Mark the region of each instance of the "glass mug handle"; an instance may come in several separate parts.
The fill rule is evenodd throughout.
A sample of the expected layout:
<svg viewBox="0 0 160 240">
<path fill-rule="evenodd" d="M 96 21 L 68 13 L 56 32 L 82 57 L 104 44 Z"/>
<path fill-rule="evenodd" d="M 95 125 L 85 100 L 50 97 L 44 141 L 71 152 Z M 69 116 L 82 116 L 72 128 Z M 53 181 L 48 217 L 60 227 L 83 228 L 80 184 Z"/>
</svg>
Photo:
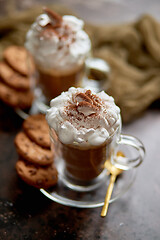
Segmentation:
<svg viewBox="0 0 160 240">
<path fill-rule="evenodd" d="M 117 156 L 115 156 L 112 158 L 112 162 L 116 167 L 121 169 L 124 170 L 128 170 L 132 168 L 138 167 L 142 162 L 144 158 L 145 153 L 145 149 L 144 146 L 140 140 L 135 137 L 129 135 L 125 135 L 121 134 L 119 140 L 117 142 L 118 147 L 120 147 L 120 145 L 125 145 L 130 146 L 137 150 L 138 154 L 137 157 L 133 158 Z"/>
<path fill-rule="evenodd" d="M 85 61 L 85 76 L 83 80 L 82 87 L 89 87 L 96 92 L 98 92 L 105 89 L 105 90 L 108 89 L 109 85 L 109 81 L 110 67 L 108 63 L 104 60 L 100 58 L 88 57 Z"/>
</svg>

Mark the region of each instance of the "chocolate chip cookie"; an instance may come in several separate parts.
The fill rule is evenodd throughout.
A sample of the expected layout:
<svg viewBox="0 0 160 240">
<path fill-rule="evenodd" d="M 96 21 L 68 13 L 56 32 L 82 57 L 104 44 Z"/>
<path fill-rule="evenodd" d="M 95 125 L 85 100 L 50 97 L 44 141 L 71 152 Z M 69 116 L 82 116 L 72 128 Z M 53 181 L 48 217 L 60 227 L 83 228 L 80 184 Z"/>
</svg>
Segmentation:
<svg viewBox="0 0 160 240">
<path fill-rule="evenodd" d="M 19 176 L 22 180 L 28 184 L 37 188 L 42 188 L 46 189 L 56 184 L 58 179 L 58 175 L 57 171 L 53 165 L 51 165 L 44 167 L 37 166 L 21 159 L 17 161 L 16 165 L 16 169 Z"/>
<path fill-rule="evenodd" d="M 30 140 L 24 132 L 20 132 L 16 135 L 15 142 L 16 149 L 20 157 L 21 157 L 29 162 L 33 163 L 34 164 L 43 166 L 52 164 L 53 162 L 53 151 L 49 150 L 50 149 L 45 149 L 41 147 L 34 142 Z"/>
<path fill-rule="evenodd" d="M 33 141 L 39 145 L 44 148 L 50 148 L 51 142 L 50 144 L 49 128 L 46 120 L 44 115 L 42 114 L 38 114 L 36 115 L 32 115 L 27 118 L 24 122 L 23 124 L 23 128 L 27 136 Z"/>
<path fill-rule="evenodd" d="M 29 108 L 32 104 L 34 98 L 33 94 L 31 90 L 23 91 L 19 91 L 10 87 L 7 85 L 1 82 L 0 83 L 0 99 L 7 104 L 14 108 L 19 107 L 17 108 L 25 109 Z"/>
<path fill-rule="evenodd" d="M 27 76 L 33 73 L 35 69 L 34 63 L 32 58 L 28 52 L 24 47 L 20 46 L 15 46 L 13 45 L 6 48 L 3 53 L 3 57 L 8 64 L 16 71 L 20 73 L 20 74 L 27 75 Z"/>
<path fill-rule="evenodd" d="M 31 83 L 29 78 L 21 75 L 13 70 L 13 69 L 4 62 L 0 62 L 0 81 L 2 81 L 3 82 L 9 86 L 18 90 L 26 90 L 30 89 Z"/>
</svg>

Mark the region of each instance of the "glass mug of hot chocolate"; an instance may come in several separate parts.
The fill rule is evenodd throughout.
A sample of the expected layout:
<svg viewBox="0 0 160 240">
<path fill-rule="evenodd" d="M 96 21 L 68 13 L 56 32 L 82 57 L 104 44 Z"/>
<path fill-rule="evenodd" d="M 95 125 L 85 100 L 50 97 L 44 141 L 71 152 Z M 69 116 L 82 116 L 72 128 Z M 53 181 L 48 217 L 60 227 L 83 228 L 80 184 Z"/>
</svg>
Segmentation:
<svg viewBox="0 0 160 240">
<path fill-rule="evenodd" d="M 50 129 L 50 134 L 55 154 L 55 162 L 58 168 L 59 174 L 64 183 L 72 189 L 81 190 L 81 189 L 85 190 L 93 189 L 94 186 L 98 186 L 106 173 L 104 166 L 105 161 L 108 159 L 115 165 L 123 170 L 127 170 L 140 165 L 144 157 L 144 148 L 142 143 L 137 138 L 121 134 L 121 120 L 119 107 L 114 103 L 114 99 L 108 95 L 103 91 L 96 93 L 88 89 L 78 88 L 71 87 L 67 92 L 64 92 L 59 96 L 52 100 L 50 104 L 51 106 L 47 112 L 46 116 Z M 130 146 L 136 149 L 138 154 L 135 158 L 120 158 L 116 157 L 118 149 L 123 144 Z"/>
<path fill-rule="evenodd" d="M 83 29 L 84 23 L 83 21 L 75 17 L 70 15 L 66 15 L 62 17 L 56 13 L 46 8 L 45 7 L 44 13 L 37 17 L 36 21 L 32 25 L 26 36 L 26 41 L 25 46 L 32 55 L 36 65 L 37 73 L 34 79 L 38 79 L 36 86 L 35 95 L 39 96 L 43 96 L 42 102 L 48 104 L 51 99 L 59 95 L 62 91 L 67 91 L 69 87 L 73 86 L 75 87 L 82 86 L 82 81 L 84 73 L 85 63 L 86 58 L 90 56 L 91 44 L 90 40 L 87 34 Z"/>
</svg>

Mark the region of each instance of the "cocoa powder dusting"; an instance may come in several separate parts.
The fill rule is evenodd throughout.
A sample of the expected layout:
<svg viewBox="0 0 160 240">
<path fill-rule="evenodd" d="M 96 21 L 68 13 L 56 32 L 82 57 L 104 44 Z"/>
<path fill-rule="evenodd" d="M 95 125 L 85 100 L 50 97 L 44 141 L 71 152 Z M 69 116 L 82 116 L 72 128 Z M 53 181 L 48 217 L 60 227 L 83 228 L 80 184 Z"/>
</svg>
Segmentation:
<svg viewBox="0 0 160 240">
<path fill-rule="evenodd" d="M 74 96 L 72 97 L 73 103 L 70 103 L 66 108 L 65 112 L 68 118 L 69 116 L 71 122 L 73 118 L 80 119 L 82 119 L 79 117 L 82 117 L 84 119 L 89 116 L 94 118 L 100 108 L 100 103 L 101 105 L 100 99 L 96 96 L 92 94 L 90 90 L 88 90 L 84 93 L 78 93 Z"/>
<path fill-rule="evenodd" d="M 44 37 L 48 39 L 52 37 L 54 35 L 58 37 L 60 42 L 60 47 L 59 45 L 58 50 L 62 50 L 60 49 L 65 45 L 69 48 L 71 43 L 72 44 L 75 40 L 75 35 L 71 28 L 66 24 L 63 21 L 62 17 L 53 11 L 47 8 L 44 8 L 43 11 L 47 14 L 50 19 L 50 22 L 45 25 L 46 26 L 41 26 L 43 30 L 42 31 L 40 34 L 40 37 Z"/>
<path fill-rule="evenodd" d="M 57 23 L 61 24 L 62 20 L 62 17 L 58 14 L 52 10 L 51 10 L 46 7 L 44 7 L 43 10 L 49 17 L 57 22 Z"/>
<path fill-rule="evenodd" d="M 84 93 L 79 93 L 77 94 L 76 94 L 75 98 L 77 101 L 78 102 L 84 101 L 92 104 L 92 102 L 91 98 L 90 98 Z"/>
<path fill-rule="evenodd" d="M 40 33 L 40 37 L 46 36 L 44 37 L 49 38 L 53 36 L 54 35 L 58 35 L 58 34 L 55 30 L 53 26 L 51 24 L 47 24 L 42 32 Z"/>
</svg>

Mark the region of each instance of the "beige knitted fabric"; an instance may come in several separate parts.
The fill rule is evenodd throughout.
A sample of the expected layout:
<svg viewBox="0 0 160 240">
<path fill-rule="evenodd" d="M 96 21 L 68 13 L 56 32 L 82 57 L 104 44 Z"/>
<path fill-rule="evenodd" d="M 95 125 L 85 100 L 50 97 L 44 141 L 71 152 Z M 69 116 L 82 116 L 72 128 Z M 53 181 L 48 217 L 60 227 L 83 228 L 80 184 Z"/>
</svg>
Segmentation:
<svg viewBox="0 0 160 240">
<path fill-rule="evenodd" d="M 91 39 L 93 47 L 93 55 L 105 59 L 111 67 L 110 82 L 109 89 L 105 90 L 114 97 L 121 110 L 123 121 L 126 122 L 133 120 L 146 110 L 154 101 L 160 98 L 160 25 L 154 18 L 149 15 L 145 15 L 133 23 L 129 23 L 117 25 L 92 26 L 86 23 L 86 29 Z M 23 45 L 25 40 L 25 35 L 31 24 L 42 11 L 41 7 L 34 9 L 0 19 L 0 56 L 2 56 L 3 49 L 10 44 Z M 62 15 L 71 13 L 71 12 L 59 6 L 50 7 Z"/>
</svg>

